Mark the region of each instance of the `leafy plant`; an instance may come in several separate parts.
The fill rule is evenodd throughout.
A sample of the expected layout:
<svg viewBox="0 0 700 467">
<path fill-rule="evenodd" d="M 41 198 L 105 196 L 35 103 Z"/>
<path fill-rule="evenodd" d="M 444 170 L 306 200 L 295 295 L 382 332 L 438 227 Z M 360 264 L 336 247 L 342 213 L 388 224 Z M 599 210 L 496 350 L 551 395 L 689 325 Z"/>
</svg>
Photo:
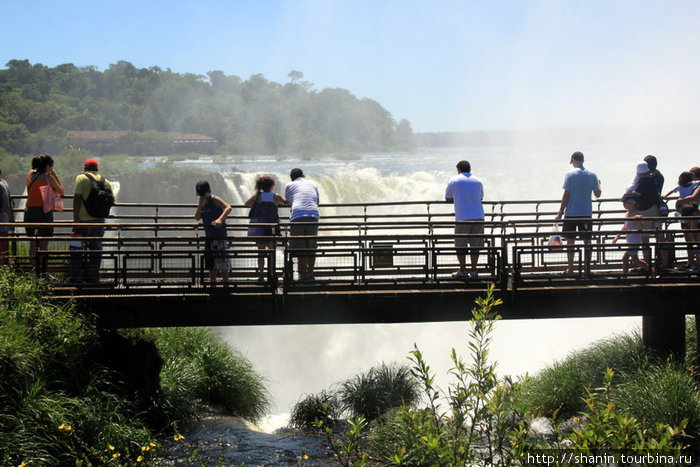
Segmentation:
<svg viewBox="0 0 700 467">
<path fill-rule="evenodd" d="M 412 374 L 410 367 L 406 365 L 387 364 L 383 363 L 365 372 L 357 375 L 341 384 L 339 391 L 339 398 L 343 408 L 353 416 L 362 416 L 368 421 L 375 420 L 391 410 L 403 405 L 412 406 L 416 404 L 420 396 L 416 380 Z"/>
<path fill-rule="evenodd" d="M 585 398 L 586 410 L 582 419 L 581 427 L 574 429 L 566 439 L 570 441 L 569 449 L 584 452 L 610 452 L 614 450 L 634 452 L 667 451 L 677 453 L 683 448 L 684 429 L 687 423 L 687 419 L 681 420 L 677 426 L 672 427 L 665 423 L 651 423 L 644 420 L 640 421 L 634 417 L 621 414 L 616 408 L 615 404 L 608 401 L 609 397 L 603 397 L 612 391 L 612 381 L 614 373 L 609 367 L 604 374 L 604 386 L 594 391 L 589 389 Z"/>
<path fill-rule="evenodd" d="M 317 394 L 306 395 L 299 400 L 293 407 L 290 417 L 290 426 L 300 428 L 305 428 L 315 426 L 320 420 L 324 426 L 334 427 L 340 417 L 342 411 L 339 402 L 335 393 L 324 390 Z"/>
</svg>

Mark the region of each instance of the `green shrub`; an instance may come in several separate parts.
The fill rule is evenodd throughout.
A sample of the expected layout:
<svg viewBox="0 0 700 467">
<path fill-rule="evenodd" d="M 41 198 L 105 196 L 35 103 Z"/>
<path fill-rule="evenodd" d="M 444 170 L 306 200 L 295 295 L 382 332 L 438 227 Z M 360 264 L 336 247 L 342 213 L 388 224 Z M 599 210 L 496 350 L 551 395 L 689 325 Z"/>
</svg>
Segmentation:
<svg viewBox="0 0 700 467">
<path fill-rule="evenodd" d="M 387 364 L 383 363 L 342 383 L 339 390 L 339 398 L 344 409 L 355 417 L 362 415 L 368 421 L 379 418 L 390 410 L 404 405 L 413 406 L 418 402 L 420 396 L 417 381 L 413 376 L 408 365 Z"/>
<path fill-rule="evenodd" d="M 101 465 L 109 462 L 113 454 L 119 454 L 119 458 L 135 460 L 141 453 L 141 447 L 149 442 L 151 434 L 140 421 L 129 401 L 109 391 L 111 384 L 108 372 L 94 364 L 94 352 L 99 343 L 96 329 L 90 321 L 74 311 L 71 305 L 58 306 L 45 301 L 48 290 L 44 284 L 29 276 L 17 274 L 5 268 L 0 271 L 0 465 L 18 465 L 24 461 L 32 465 L 73 465 L 80 462 Z"/>
<path fill-rule="evenodd" d="M 335 393 L 324 390 L 317 394 L 305 395 L 294 405 L 290 417 L 290 426 L 298 428 L 309 428 L 313 426 L 315 422 L 322 421 L 325 426 L 335 426 L 341 415 L 342 411 L 339 402 Z"/>
<path fill-rule="evenodd" d="M 641 337 L 638 333 L 628 335 L 618 335 L 595 344 L 588 348 L 572 354 L 567 358 L 548 367 L 532 378 L 524 385 L 520 402 L 521 409 L 526 409 L 543 416 L 552 416 L 557 413 L 559 417 L 566 418 L 576 415 L 585 408 L 584 400 L 588 386 L 599 387 L 602 383 L 606 368 L 611 368 L 617 373 L 630 373 L 649 364 L 654 358 L 644 347 Z"/>
<path fill-rule="evenodd" d="M 161 383 L 167 402 L 179 419 L 186 421 L 197 415 L 196 402 L 222 406 L 228 411 L 254 421 L 258 420 L 265 414 L 269 404 L 269 394 L 264 385 L 264 379 L 254 369 L 251 363 L 239 352 L 232 348 L 215 332 L 206 328 L 164 328 L 149 330 L 146 334 L 154 339 L 164 361 L 161 373 Z"/>
<path fill-rule="evenodd" d="M 686 432 L 697 439 L 700 434 L 700 395 L 698 386 L 692 375 L 679 365 L 671 363 L 649 365 L 647 368 L 641 368 L 632 374 L 624 375 L 623 382 L 618 384 L 609 394 L 610 401 L 614 402 L 619 411 L 630 415 L 638 419 L 645 419 L 652 423 L 663 423 L 675 426 L 680 425 L 683 420 L 687 420 Z"/>
<path fill-rule="evenodd" d="M 609 368 L 604 372 L 603 387 L 596 390 L 589 389 L 585 398 L 586 410 L 580 427 L 574 429 L 566 438 L 569 442 L 569 449 L 587 454 L 599 452 L 616 453 L 624 452 L 638 454 L 654 452 L 666 455 L 676 455 L 682 452 L 684 432 L 687 420 L 683 419 L 673 426 L 663 422 L 656 423 L 645 418 L 638 419 L 633 416 L 621 413 L 614 403 L 609 402 L 615 392 L 611 384 L 614 372 Z"/>
</svg>

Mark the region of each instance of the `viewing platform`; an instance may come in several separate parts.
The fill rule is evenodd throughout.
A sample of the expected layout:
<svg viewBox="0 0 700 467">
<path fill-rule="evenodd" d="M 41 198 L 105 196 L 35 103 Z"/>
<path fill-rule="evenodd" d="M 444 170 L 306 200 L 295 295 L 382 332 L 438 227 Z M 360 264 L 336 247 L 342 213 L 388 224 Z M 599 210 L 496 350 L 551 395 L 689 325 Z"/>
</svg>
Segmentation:
<svg viewBox="0 0 700 467">
<path fill-rule="evenodd" d="M 247 207 L 235 206 L 228 220 L 228 255 L 232 265 L 229 282 L 211 285 L 203 257 L 205 240 L 203 227 L 193 219 L 195 205 L 157 204 L 118 204 L 105 225 L 100 276 L 98 283 L 68 284 L 69 257 L 85 253 L 70 249 L 71 212 L 57 213 L 49 249 L 37 251 L 36 258 L 29 257 L 27 243 L 40 238 L 27 236 L 20 222 L 10 237 L 10 261 L 20 270 L 31 271 L 33 263 L 50 279 L 54 300 L 73 300 L 98 317 L 101 324 L 110 327 L 388 323 L 468 320 L 474 302 L 492 282 L 503 305 L 498 309 L 503 319 L 627 316 L 645 316 L 645 326 L 680 326 L 686 314 L 695 314 L 700 290 L 700 275 L 677 266 L 687 264 L 687 246 L 678 217 L 658 218 L 658 229 L 647 231 L 651 241 L 642 247 L 650 259 L 653 272 L 635 271 L 623 276 L 621 258 L 628 245 L 623 241 L 611 243 L 625 221 L 619 200 L 605 199 L 594 202 L 593 231 L 588 246 L 579 239 L 572 246 L 548 244 L 560 200 L 485 202 L 485 246 L 479 249 L 478 278 L 465 281 L 451 277 L 458 267 L 454 244 L 454 219 L 451 203 L 428 201 L 322 205 L 314 282 L 299 282 L 294 257 L 302 251 L 289 249 L 289 222 L 283 221 L 275 250 L 257 250 L 254 237 L 248 237 Z M 568 250 L 574 253 L 575 274 L 563 276 Z M 257 277 L 258 256 L 263 255 L 267 266 L 264 278 Z M 280 208 L 281 218 L 286 216 L 288 208 Z"/>
</svg>

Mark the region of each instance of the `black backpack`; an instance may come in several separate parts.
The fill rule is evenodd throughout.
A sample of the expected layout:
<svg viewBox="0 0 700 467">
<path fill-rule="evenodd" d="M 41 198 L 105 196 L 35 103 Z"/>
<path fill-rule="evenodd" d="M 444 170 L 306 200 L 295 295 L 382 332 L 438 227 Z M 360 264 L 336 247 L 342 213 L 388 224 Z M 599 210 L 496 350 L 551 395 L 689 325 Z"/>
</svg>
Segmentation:
<svg viewBox="0 0 700 467">
<path fill-rule="evenodd" d="M 104 218 L 108 216 L 111 208 L 115 203 L 115 199 L 111 188 L 106 185 L 104 177 L 101 177 L 99 181 L 91 174 L 86 172 L 85 174 L 91 181 L 91 187 L 88 197 L 84 201 L 85 208 L 91 217 L 100 218 Z"/>
</svg>

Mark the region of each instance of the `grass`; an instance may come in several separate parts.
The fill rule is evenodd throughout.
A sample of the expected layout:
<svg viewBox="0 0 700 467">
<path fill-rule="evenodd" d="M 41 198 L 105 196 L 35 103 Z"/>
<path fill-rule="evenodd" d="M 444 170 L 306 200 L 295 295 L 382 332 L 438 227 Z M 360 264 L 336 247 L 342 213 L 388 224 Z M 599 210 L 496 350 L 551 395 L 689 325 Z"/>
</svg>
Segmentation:
<svg viewBox="0 0 700 467">
<path fill-rule="evenodd" d="M 169 425 L 183 425 L 197 416 L 197 407 L 202 404 L 218 405 L 223 410 L 254 420 L 263 416 L 270 401 L 263 381 L 246 358 L 231 348 L 214 332 L 204 329 L 177 329 L 124 332 L 134 340 L 148 336 L 154 338 L 165 361 L 161 376 L 163 390 L 151 398 L 137 397 L 147 391 L 123 380 L 121 370 L 107 366 L 104 336 L 89 318 L 77 312 L 70 304 L 58 306 L 42 298 L 50 293 L 45 284 L 28 275 L 22 275 L 0 267 L 0 465 L 106 465 L 141 465 L 149 463 L 158 447 L 152 441 L 156 430 Z"/>
<path fill-rule="evenodd" d="M 215 332 L 206 328 L 164 328 L 145 331 L 146 335 L 154 340 L 164 361 L 164 365 L 161 374 L 161 385 L 170 405 L 182 420 L 190 420 L 198 415 L 197 404 L 204 404 L 222 407 L 226 411 L 254 421 L 258 420 L 265 415 L 270 403 L 270 396 L 264 384 L 264 378 L 256 372 L 251 363 L 239 352 L 231 347 Z"/>
<path fill-rule="evenodd" d="M 417 381 L 413 376 L 409 365 L 402 365 L 381 363 L 366 372 L 358 374 L 340 385 L 339 396 L 342 406 L 352 417 L 363 416 L 368 422 L 380 417 L 392 409 L 402 406 L 412 406 L 416 404 L 420 397 Z"/>
<path fill-rule="evenodd" d="M 324 390 L 317 394 L 304 395 L 294 406 L 290 416 L 290 426 L 298 428 L 309 428 L 313 427 L 315 422 L 322 421 L 324 425 L 334 427 L 341 416 L 342 412 L 337 396 L 334 392 Z"/>
<path fill-rule="evenodd" d="M 620 335 L 600 342 L 550 366 L 526 382 L 519 403 L 520 410 L 531 410 L 534 414 L 563 419 L 578 415 L 586 410 L 585 400 L 588 389 L 602 387 L 606 367 L 615 371 L 611 390 L 605 393 L 605 400 L 612 403 L 620 413 L 645 421 L 652 425 L 661 423 L 678 426 L 687 418 L 686 433 L 693 437 L 690 442 L 696 450 L 700 445 L 700 392 L 694 374 L 681 364 L 664 360 L 646 350 L 638 333 L 628 335 Z M 695 330 L 694 321 L 691 317 L 686 324 L 688 353 L 685 361 L 695 363 Z"/>
<path fill-rule="evenodd" d="M 696 439 L 700 438 L 700 395 L 698 386 L 692 375 L 681 366 L 673 363 L 657 363 L 639 369 L 631 374 L 623 375 L 623 381 L 610 394 L 610 399 L 617 406 L 620 411 L 633 416 L 638 419 L 645 419 L 652 423 L 666 423 L 672 425 L 679 425 L 683 419 L 689 420 L 685 431 Z"/>
<path fill-rule="evenodd" d="M 586 390 L 589 386 L 598 387 L 602 384 L 606 368 L 614 369 L 616 375 L 629 374 L 649 364 L 653 357 L 644 347 L 641 337 L 638 333 L 628 335 L 620 335 L 609 338 L 571 355 L 562 361 L 556 362 L 543 370 L 537 376 L 530 378 L 523 388 L 520 401 L 521 407 L 526 408 L 536 414 L 551 417 L 555 415 L 561 419 L 577 415 L 586 407 L 583 400 L 586 395 Z"/>
<path fill-rule="evenodd" d="M 411 368 L 407 365 L 382 363 L 337 385 L 336 389 L 304 396 L 294 405 L 290 418 L 290 425 L 294 427 L 312 427 L 316 421 L 322 421 L 324 426 L 334 426 L 341 417 L 363 417 L 367 422 L 378 419 L 401 406 L 412 407 L 419 402 L 421 395 L 417 380 L 412 376 Z"/>
<path fill-rule="evenodd" d="M 16 274 L 4 268 L 0 273 L 0 465 L 18 465 L 23 462 L 45 465 L 73 464 L 79 462 L 100 464 L 110 459 L 104 449 L 109 442 L 122 457 L 135 459 L 139 454 L 141 443 L 148 443 L 152 435 L 131 409 L 130 402 L 106 390 L 111 384 L 108 372 L 95 366 L 91 357 L 99 344 L 96 328 L 85 318 L 75 313 L 71 305 L 57 306 L 45 302 L 41 297 L 47 293 L 45 285 L 31 277 Z"/>
</svg>

